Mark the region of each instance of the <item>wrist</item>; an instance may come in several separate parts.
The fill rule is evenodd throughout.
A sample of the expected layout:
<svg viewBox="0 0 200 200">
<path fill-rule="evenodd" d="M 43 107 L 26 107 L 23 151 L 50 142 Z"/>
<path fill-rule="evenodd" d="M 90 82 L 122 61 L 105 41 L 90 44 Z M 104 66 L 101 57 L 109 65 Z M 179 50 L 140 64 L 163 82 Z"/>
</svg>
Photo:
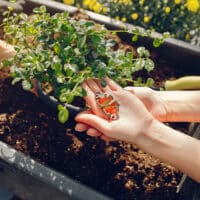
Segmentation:
<svg viewBox="0 0 200 200">
<path fill-rule="evenodd" d="M 140 139 L 137 144 L 139 148 L 164 162 L 168 163 L 175 167 L 179 169 L 183 172 L 197 181 L 200 182 L 200 175 L 198 171 L 200 167 L 200 161 L 199 163 L 200 155 L 200 144 L 199 140 L 197 140 L 183 133 L 173 129 L 162 123 L 155 120 L 153 120 L 150 126 L 146 132 L 140 136 Z"/>
<path fill-rule="evenodd" d="M 200 91 L 160 91 L 156 93 L 157 98 L 159 98 L 165 110 L 166 114 L 166 120 L 164 121 L 171 122 L 199 122 L 200 120 L 200 107 L 198 106 L 200 99 Z"/>
</svg>

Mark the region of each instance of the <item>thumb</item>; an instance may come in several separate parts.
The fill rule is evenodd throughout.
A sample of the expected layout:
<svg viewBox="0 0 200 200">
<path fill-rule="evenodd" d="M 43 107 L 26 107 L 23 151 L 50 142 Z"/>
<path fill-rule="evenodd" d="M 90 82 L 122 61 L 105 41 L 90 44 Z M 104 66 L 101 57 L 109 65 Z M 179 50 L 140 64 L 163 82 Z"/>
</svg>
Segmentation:
<svg viewBox="0 0 200 200">
<path fill-rule="evenodd" d="M 111 131 L 109 131 L 110 129 L 110 125 L 108 121 L 104 120 L 104 119 L 97 116 L 97 115 L 85 113 L 84 112 L 79 114 L 78 114 L 75 119 L 76 121 L 80 123 L 84 123 L 92 127 L 105 134 Z"/>
</svg>

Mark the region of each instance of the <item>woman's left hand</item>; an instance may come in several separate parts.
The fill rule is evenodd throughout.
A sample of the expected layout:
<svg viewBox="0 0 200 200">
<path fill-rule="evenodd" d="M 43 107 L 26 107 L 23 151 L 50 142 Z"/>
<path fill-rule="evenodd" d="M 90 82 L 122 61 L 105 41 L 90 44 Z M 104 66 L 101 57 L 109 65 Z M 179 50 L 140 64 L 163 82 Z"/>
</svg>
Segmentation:
<svg viewBox="0 0 200 200">
<path fill-rule="evenodd" d="M 87 104 L 89 105 L 90 109 L 89 111 L 85 111 L 77 115 L 75 119 L 78 122 L 75 129 L 80 132 L 86 131 L 88 135 L 93 136 L 99 136 L 105 140 L 120 140 L 132 142 L 136 142 L 138 137 L 145 132 L 151 124 L 154 119 L 142 102 L 133 94 L 127 91 L 122 88 L 109 78 L 106 78 L 107 86 L 102 88 L 100 81 L 97 79 L 90 79 L 83 83 L 82 87 L 86 90 L 87 94 L 85 98 Z M 113 119 L 109 118 L 109 113 L 106 113 L 105 109 L 98 105 L 97 100 L 99 95 L 105 95 L 114 99 L 112 101 L 117 108 L 113 110 L 111 108 L 111 114 L 115 110 L 116 112 Z"/>
</svg>

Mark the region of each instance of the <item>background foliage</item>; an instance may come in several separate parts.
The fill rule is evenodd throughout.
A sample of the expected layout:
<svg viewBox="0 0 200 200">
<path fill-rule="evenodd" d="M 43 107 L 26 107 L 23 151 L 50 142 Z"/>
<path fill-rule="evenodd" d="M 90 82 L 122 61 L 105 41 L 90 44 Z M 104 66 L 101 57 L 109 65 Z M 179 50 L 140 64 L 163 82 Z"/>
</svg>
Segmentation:
<svg viewBox="0 0 200 200">
<path fill-rule="evenodd" d="M 66 4 L 79 6 L 93 11 L 97 13 L 101 13 L 112 17 L 118 20 L 122 20 L 123 22 L 127 22 L 144 27 L 144 28 L 154 30 L 161 33 L 165 32 L 169 32 L 175 37 L 184 40 L 192 42 L 194 44 L 199 44 L 200 46 L 200 41 L 197 40 L 200 36 L 200 4 L 199 0 L 136 0 L 81 0 L 63 0 Z"/>
</svg>

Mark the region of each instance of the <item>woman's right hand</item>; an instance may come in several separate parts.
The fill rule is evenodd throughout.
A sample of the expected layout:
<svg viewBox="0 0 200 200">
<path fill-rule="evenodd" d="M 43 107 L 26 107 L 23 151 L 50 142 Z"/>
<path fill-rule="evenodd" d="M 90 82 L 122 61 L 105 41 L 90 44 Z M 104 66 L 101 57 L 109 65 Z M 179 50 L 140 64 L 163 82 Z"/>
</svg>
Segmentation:
<svg viewBox="0 0 200 200">
<path fill-rule="evenodd" d="M 130 87 L 125 87 L 124 89 L 132 93 L 140 99 L 143 103 L 147 109 L 154 117 L 156 119 L 159 121 L 163 122 L 167 122 L 169 120 L 168 117 L 168 112 L 166 102 L 163 97 L 165 96 L 159 94 L 162 92 L 153 90 L 151 88 L 145 87 L 132 87 L 128 86 Z"/>
</svg>

